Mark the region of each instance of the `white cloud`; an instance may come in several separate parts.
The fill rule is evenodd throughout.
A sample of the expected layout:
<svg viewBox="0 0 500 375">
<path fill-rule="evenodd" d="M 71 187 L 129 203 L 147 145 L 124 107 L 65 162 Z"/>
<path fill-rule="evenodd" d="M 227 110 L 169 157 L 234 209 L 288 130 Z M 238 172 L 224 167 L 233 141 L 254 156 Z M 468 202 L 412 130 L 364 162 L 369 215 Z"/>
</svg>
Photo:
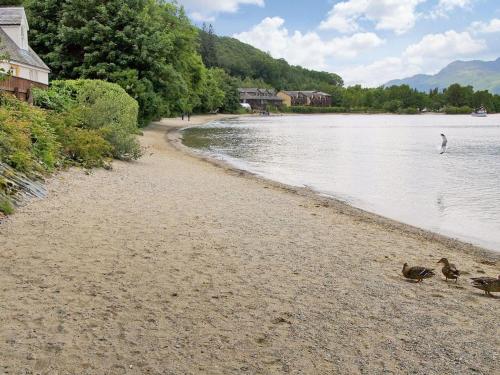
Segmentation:
<svg viewBox="0 0 500 375">
<path fill-rule="evenodd" d="M 360 21 L 368 20 L 375 23 L 375 28 L 379 30 L 391 30 L 398 34 L 402 34 L 413 28 L 418 15 L 416 9 L 417 5 L 427 0 L 347 0 L 334 5 L 326 20 L 322 21 L 320 25 L 320 29 L 333 29 L 343 33 L 351 33 L 361 30 Z"/>
<path fill-rule="evenodd" d="M 239 9 L 240 5 L 254 5 L 262 7 L 265 5 L 264 0 L 178 0 L 179 4 L 184 6 L 191 17 L 197 21 L 209 21 L 213 20 L 215 15 L 219 13 L 236 13 Z"/>
<path fill-rule="evenodd" d="M 469 29 L 471 32 L 478 33 L 495 33 L 500 32 L 500 19 L 496 18 L 494 19 L 493 19 L 488 22 L 480 22 L 480 21 L 472 23 Z"/>
<path fill-rule="evenodd" d="M 366 65 L 359 65 L 346 67 L 338 72 L 344 80 L 346 85 L 362 84 L 363 86 L 376 87 L 381 85 L 397 77 L 401 78 L 411 76 L 422 72 L 421 68 L 417 65 L 409 64 L 405 59 L 397 57 L 388 57 Z"/>
<path fill-rule="evenodd" d="M 404 56 L 414 63 L 426 61 L 431 63 L 437 60 L 449 60 L 455 58 L 471 56 L 486 49 L 487 47 L 485 41 L 472 38 L 468 32 L 458 32 L 450 30 L 443 33 L 425 35 L 420 42 L 408 46 L 404 52 Z"/>
<path fill-rule="evenodd" d="M 362 51 L 379 46 L 385 42 L 374 33 L 358 33 L 348 37 L 340 37 L 324 40 L 315 32 L 302 33 L 298 31 L 291 33 L 284 27 L 284 19 L 277 17 L 270 18 L 268 17 L 248 31 L 233 35 L 234 37 L 257 48 L 269 52 L 274 58 L 285 58 L 289 63 L 302 66 L 313 69 L 325 69 L 329 67 L 327 59 L 334 57 L 342 59 L 355 57 Z"/>
<path fill-rule="evenodd" d="M 455 10 L 456 8 L 461 9 L 472 9 L 472 6 L 475 0 L 440 0 L 436 6 L 431 13 L 431 18 L 442 17 L 448 17 L 449 13 Z"/>
<path fill-rule="evenodd" d="M 420 73 L 433 74 L 437 72 L 455 59 L 476 57 L 477 53 L 483 51 L 487 48 L 484 40 L 476 40 L 467 32 L 458 33 L 452 29 L 443 33 L 425 35 L 419 42 L 409 45 L 400 57 L 390 57 L 381 59 L 365 65 L 348 66 L 338 71 L 348 85 L 359 83 L 368 86 L 378 86 L 396 78 L 405 78 Z"/>
</svg>

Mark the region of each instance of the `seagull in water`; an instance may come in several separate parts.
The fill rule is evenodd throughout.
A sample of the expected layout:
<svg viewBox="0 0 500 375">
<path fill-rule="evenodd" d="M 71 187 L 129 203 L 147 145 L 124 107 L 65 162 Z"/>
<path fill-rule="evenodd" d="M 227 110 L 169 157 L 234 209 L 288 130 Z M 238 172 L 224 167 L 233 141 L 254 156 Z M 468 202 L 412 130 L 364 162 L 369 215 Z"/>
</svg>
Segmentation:
<svg viewBox="0 0 500 375">
<path fill-rule="evenodd" d="M 441 151 L 440 154 L 444 154 L 446 152 L 447 146 L 447 142 L 448 142 L 446 137 L 445 135 L 441 133 L 442 141 Z"/>
</svg>

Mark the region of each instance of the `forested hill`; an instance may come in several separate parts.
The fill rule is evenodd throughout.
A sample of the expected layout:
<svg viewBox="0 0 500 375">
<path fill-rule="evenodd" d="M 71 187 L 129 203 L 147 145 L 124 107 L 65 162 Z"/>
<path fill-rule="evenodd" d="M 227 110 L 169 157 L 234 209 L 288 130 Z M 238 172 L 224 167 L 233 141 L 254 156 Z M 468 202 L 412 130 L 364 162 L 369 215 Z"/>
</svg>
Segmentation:
<svg viewBox="0 0 500 375">
<path fill-rule="evenodd" d="M 496 94 L 500 94 L 500 58 L 494 61 L 482 61 L 478 60 L 470 61 L 455 61 L 447 66 L 435 75 L 424 75 L 422 74 L 407 78 L 388 82 L 386 86 L 400 85 L 405 84 L 420 91 L 428 91 L 435 88 L 444 89 L 454 83 L 462 85 L 470 85 L 476 90 L 486 90 Z"/>
<path fill-rule="evenodd" d="M 219 67 L 223 69 L 232 76 L 240 78 L 244 87 L 264 83 L 279 90 L 283 89 L 292 90 L 318 90 L 332 93 L 338 87 L 343 85 L 342 79 L 338 74 L 310 70 L 297 66 L 292 66 L 283 59 L 274 59 L 268 54 L 252 46 L 230 37 L 222 37 L 215 35 L 211 29 L 204 28 L 200 33 L 201 45 L 201 52 L 205 65 Z"/>
</svg>

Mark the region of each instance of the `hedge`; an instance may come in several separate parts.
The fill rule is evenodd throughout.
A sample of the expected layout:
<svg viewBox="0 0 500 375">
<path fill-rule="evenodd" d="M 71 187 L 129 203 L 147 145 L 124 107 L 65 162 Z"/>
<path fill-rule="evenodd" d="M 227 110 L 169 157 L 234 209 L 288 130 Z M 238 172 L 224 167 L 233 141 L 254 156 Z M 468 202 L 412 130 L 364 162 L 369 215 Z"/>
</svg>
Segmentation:
<svg viewBox="0 0 500 375">
<path fill-rule="evenodd" d="M 104 138 L 111 146 L 111 152 L 113 157 L 124 160 L 137 159 L 140 155 L 140 147 L 135 135 L 139 133 L 138 126 L 138 102 L 128 95 L 119 85 L 99 80 L 92 80 L 83 79 L 79 80 L 69 80 L 53 81 L 49 90 L 34 90 L 34 104 L 61 113 L 69 114 L 76 127 L 94 130 Z"/>
</svg>

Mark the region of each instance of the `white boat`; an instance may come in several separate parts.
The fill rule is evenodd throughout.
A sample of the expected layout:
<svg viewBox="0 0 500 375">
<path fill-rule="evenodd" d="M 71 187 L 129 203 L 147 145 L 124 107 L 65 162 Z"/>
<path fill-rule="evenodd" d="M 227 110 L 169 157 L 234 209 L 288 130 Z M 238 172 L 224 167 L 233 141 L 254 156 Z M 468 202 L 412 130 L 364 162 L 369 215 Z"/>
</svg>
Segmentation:
<svg viewBox="0 0 500 375">
<path fill-rule="evenodd" d="M 487 117 L 487 113 L 486 109 L 483 108 L 485 107 L 481 107 L 481 108 L 471 113 L 472 116 L 477 117 Z"/>
</svg>

